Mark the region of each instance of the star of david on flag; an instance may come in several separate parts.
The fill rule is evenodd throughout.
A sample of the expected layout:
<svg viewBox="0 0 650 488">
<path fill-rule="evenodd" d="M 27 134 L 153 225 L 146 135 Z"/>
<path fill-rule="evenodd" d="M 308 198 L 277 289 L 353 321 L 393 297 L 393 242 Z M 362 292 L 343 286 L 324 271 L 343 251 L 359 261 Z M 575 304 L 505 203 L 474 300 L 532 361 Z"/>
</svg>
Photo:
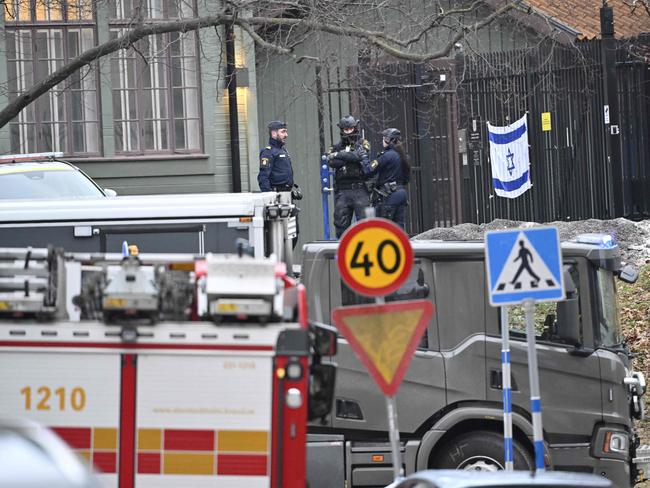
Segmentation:
<svg viewBox="0 0 650 488">
<path fill-rule="evenodd" d="M 493 126 L 487 122 L 490 151 L 490 158 L 492 170 L 493 186 L 497 195 L 506 198 L 516 198 L 522 194 L 531 187 L 527 121 L 527 117 L 525 113 L 524 116 L 512 124 L 504 127 Z"/>
</svg>

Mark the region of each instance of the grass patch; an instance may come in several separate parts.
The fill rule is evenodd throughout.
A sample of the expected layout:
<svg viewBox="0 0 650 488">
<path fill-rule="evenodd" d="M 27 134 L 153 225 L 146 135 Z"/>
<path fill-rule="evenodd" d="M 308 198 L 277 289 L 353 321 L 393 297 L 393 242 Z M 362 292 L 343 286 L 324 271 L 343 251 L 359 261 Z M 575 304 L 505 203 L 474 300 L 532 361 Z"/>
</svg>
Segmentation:
<svg viewBox="0 0 650 488">
<path fill-rule="evenodd" d="M 628 284 L 617 281 L 619 287 L 618 291 L 621 323 L 623 334 L 632 351 L 636 354 L 634 361 L 634 369 L 645 373 L 646 379 L 650 379 L 650 264 L 646 264 L 640 268 L 640 276 L 635 284 Z M 650 444 L 650 422 L 648 409 L 646 407 L 646 419 L 637 423 L 638 429 L 642 444 Z"/>
</svg>

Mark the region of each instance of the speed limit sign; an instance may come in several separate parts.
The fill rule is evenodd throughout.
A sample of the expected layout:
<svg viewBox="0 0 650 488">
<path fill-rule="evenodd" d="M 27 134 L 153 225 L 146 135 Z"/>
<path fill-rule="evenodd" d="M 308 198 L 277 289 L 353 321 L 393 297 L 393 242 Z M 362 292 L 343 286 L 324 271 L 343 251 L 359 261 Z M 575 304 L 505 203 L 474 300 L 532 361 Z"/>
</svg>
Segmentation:
<svg viewBox="0 0 650 488">
<path fill-rule="evenodd" d="M 397 290 L 407 278 L 411 270 L 413 262 L 413 252 L 408 237 L 401 228 L 389 220 L 377 218 L 363 220 L 348 229 L 343 235 L 340 242 L 337 258 L 339 271 L 345 283 L 353 290 L 363 295 L 375 297 L 389 294 Z"/>
</svg>

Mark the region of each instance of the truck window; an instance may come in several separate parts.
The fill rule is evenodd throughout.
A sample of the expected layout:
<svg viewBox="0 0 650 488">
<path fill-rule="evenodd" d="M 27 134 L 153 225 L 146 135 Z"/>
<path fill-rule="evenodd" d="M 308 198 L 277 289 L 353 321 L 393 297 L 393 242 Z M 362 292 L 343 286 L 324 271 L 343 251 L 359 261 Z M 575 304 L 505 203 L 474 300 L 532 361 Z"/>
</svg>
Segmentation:
<svg viewBox="0 0 650 488">
<path fill-rule="evenodd" d="M 542 302 L 536 304 L 535 309 L 534 323 L 536 339 L 541 341 L 545 341 L 566 344 L 566 341 L 557 335 L 558 319 L 558 302 Z M 580 290 L 579 288 L 580 284 L 578 268 L 575 264 L 564 264 L 564 271 L 565 287 L 567 291 L 567 298 L 573 298 L 578 300 L 578 305 L 579 313 L 581 316 Z M 525 316 L 523 306 L 518 305 L 508 307 L 508 318 L 510 334 L 514 337 L 525 338 L 526 332 Z"/>
<path fill-rule="evenodd" d="M 443 260 L 434 262 L 434 285 L 436 304 L 436 314 L 438 321 L 438 330 L 440 338 L 440 348 L 446 351 L 453 350 L 476 335 L 485 333 L 486 321 L 486 303 L 487 299 L 485 282 L 485 263 L 480 260 L 472 261 L 464 259 L 459 261 Z"/>
<path fill-rule="evenodd" d="M 386 296 L 386 302 L 391 302 L 431 298 L 432 294 L 430 285 L 425 278 L 424 264 L 421 259 L 415 259 L 413 268 L 406 282 L 395 292 Z M 353 291 L 345 284 L 343 280 L 340 280 L 341 288 L 341 302 L 342 306 L 358 305 L 375 303 L 375 299 L 373 298 L 360 295 Z M 426 349 L 428 346 L 427 331 L 425 333 L 419 347 Z"/>
</svg>

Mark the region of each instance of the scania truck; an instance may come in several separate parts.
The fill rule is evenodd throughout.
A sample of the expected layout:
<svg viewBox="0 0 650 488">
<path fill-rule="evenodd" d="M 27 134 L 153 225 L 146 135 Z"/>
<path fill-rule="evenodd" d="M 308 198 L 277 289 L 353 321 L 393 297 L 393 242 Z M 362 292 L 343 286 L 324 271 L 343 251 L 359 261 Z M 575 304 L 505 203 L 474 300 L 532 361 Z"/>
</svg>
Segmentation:
<svg viewBox="0 0 650 488">
<path fill-rule="evenodd" d="M 504 468 L 502 382 L 500 358 L 502 329 L 510 328 L 515 469 L 534 469 L 534 464 L 524 317 L 520 307 L 510 307 L 508 324 L 500 322 L 500 310 L 489 305 L 485 268 L 484 242 L 412 241 L 415 264 L 407 282 L 385 300 L 390 301 L 427 298 L 436 309 L 396 397 L 403 465 L 406 474 L 429 468 L 450 468 L 491 471 Z M 536 339 L 543 414 L 545 462 L 549 470 L 595 473 L 611 479 L 618 487 L 632 486 L 638 473 L 634 461 L 637 442 L 633 421 L 643 417 L 644 375 L 633 368 L 632 355 L 621 334 L 616 291 L 616 280 L 634 281 L 636 272 L 628 266 L 622 267 L 618 248 L 607 239 L 591 238 L 562 243 L 566 300 L 536 305 Z M 310 426 L 310 487 L 326 487 L 331 480 L 353 487 L 385 486 L 393 480 L 385 403 L 380 391 L 343 338 L 339 337 L 337 380 L 333 413 Z M 311 318 L 329 324 L 333 308 L 367 303 L 371 300 L 351 292 L 342 281 L 336 264 L 337 242 L 310 243 L 304 247 L 302 277 L 309 290 Z"/>
</svg>

